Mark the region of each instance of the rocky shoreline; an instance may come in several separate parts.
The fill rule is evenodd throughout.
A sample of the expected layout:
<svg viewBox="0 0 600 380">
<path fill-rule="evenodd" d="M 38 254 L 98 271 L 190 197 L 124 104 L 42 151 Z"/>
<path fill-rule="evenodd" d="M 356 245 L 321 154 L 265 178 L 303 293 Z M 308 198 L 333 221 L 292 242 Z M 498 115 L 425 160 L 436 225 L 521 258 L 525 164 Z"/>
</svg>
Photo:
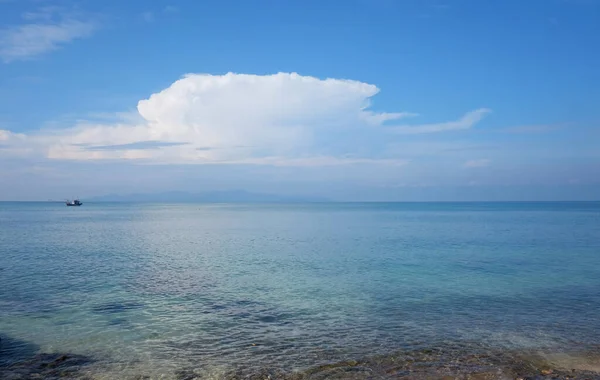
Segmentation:
<svg viewBox="0 0 600 380">
<path fill-rule="evenodd" d="M 83 373 L 83 368 L 89 365 L 94 361 L 89 358 L 84 356 L 72 354 L 39 354 L 30 359 L 8 365 L 0 366 L 0 379 L 5 380 L 46 379 L 52 380 L 57 379 L 67 379 L 90 380 L 94 378 Z"/>
<path fill-rule="evenodd" d="M 348 360 L 320 365 L 297 372 L 257 366 L 236 368 L 217 374 L 211 373 L 199 363 L 199 367 L 182 369 L 173 374 L 173 379 L 182 380 L 192 380 L 208 378 L 217 378 L 227 380 L 248 380 L 271 379 L 294 380 L 347 379 L 353 380 L 380 379 L 461 379 L 468 380 L 519 379 L 526 380 L 579 379 L 600 380 L 600 352 L 595 351 L 560 356 L 556 361 L 550 356 L 536 352 L 495 351 L 485 350 L 478 352 L 464 352 L 464 347 L 455 347 L 450 346 L 442 348 L 413 350 L 355 360 Z M 0 365 L 0 378 L 4 380 L 45 379 L 64 379 L 93 380 L 102 376 L 93 368 L 94 360 L 85 356 L 70 354 L 37 354 L 32 358 L 8 365 Z M 153 379 L 152 374 L 140 374 L 123 378 L 134 380 Z M 569 368 L 568 364 L 574 364 L 576 368 Z"/>
</svg>

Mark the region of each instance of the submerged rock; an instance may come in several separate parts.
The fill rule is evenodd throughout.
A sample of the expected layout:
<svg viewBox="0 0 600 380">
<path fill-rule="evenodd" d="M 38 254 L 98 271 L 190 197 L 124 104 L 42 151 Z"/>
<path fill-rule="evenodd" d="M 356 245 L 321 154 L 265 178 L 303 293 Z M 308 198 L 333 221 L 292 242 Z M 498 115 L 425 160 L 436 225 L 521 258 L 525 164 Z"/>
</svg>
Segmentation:
<svg viewBox="0 0 600 380">
<path fill-rule="evenodd" d="M 561 366 L 559 362 L 548 359 L 548 356 L 537 352 L 529 352 L 491 349 L 483 347 L 457 346 L 450 345 L 431 349 L 409 350 L 383 355 L 337 361 L 329 361 L 323 359 L 313 367 L 296 369 L 262 362 L 269 354 L 257 357 L 256 362 L 233 363 L 215 370 L 200 358 L 197 364 L 173 373 L 177 380 L 217 379 L 230 380 L 322 380 L 331 379 L 356 380 L 379 379 L 407 379 L 502 380 L 513 379 L 528 380 L 573 379 L 600 380 L 600 372 Z M 86 367 L 93 362 L 89 357 L 69 354 L 40 354 L 23 361 L 6 366 L 0 366 L 0 379 L 5 380 L 40 379 L 73 379 L 82 380 L 93 379 L 92 368 Z M 142 375 L 138 372 L 116 378 L 127 380 L 154 379 L 154 375 Z M 596 354 L 587 353 L 586 359 L 600 357 L 600 351 Z M 580 357 L 573 354 L 573 358 Z"/>
<path fill-rule="evenodd" d="M 37 354 L 33 358 L 6 366 L 0 366 L 0 379 L 7 380 L 42 379 L 72 379 L 83 380 L 92 379 L 81 371 L 83 367 L 92 363 L 91 359 L 82 355 L 66 354 Z"/>
<path fill-rule="evenodd" d="M 500 380 L 516 379 L 527 380 L 546 380 L 573 379 L 600 380 L 600 372 L 567 369 L 557 366 L 535 353 L 521 352 L 483 350 L 479 353 L 468 352 L 461 347 L 445 347 L 441 349 L 425 349 L 364 358 L 359 360 L 349 360 L 324 364 L 298 372 L 290 371 L 254 368 L 238 368 L 224 374 L 221 378 L 228 380 L 248 379 L 315 380 L 335 379 L 354 380 L 381 379 L 407 379 Z"/>
</svg>

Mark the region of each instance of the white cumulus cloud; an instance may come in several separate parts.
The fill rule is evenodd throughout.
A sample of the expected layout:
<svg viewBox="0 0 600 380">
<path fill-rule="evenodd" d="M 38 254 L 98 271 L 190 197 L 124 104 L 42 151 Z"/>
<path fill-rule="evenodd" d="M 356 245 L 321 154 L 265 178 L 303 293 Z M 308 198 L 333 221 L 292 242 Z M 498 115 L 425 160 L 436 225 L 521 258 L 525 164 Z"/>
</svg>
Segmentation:
<svg viewBox="0 0 600 380">
<path fill-rule="evenodd" d="M 359 145 L 369 144 L 369 136 L 386 139 L 390 127 L 383 123 L 417 115 L 406 112 L 376 112 L 369 110 L 370 99 L 380 91 L 376 86 L 358 81 L 338 79 L 323 79 L 291 73 L 279 73 L 271 75 L 254 75 L 229 73 L 224 75 L 188 74 L 164 90 L 138 102 L 136 115 L 119 123 L 82 123 L 66 128 L 29 135 L 25 139 L 36 153 L 51 159 L 72 160 L 140 160 L 156 163 L 218 163 L 305 166 L 324 166 L 346 164 L 369 164 L 404 165 L 407 161 L 401 157 L 378 156 L 372 153 L 368 156 L 360 155 Z M 478 116 L 469 116 L 467 124 Z"/>
</svg>

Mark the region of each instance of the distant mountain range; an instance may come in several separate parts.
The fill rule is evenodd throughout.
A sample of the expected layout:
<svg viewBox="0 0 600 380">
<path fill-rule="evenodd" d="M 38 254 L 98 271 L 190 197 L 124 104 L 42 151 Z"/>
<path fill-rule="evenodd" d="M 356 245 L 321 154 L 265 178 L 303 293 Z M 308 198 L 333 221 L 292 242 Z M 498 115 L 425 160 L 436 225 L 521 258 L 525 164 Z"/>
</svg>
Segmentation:
<svg viewBox="0 0 600 380">
<path fill-rule="evenodd" d="M 292 203 L 305 202 L 326 202 L 330 200 L 319 197 L 297 197 L 258 193 L 249 192 L 241 190 L 233 190 L 229 191 L 217 191 L 197 193 L 192 193 L 177 191 L 156 193 L 136 194 L 128 194 L 124 195 L 116 194 L 111 194 L 84 199 L 87 202 L 190 202 L 219 203 L 284 203 L 288 202 Z"/>
</svg>

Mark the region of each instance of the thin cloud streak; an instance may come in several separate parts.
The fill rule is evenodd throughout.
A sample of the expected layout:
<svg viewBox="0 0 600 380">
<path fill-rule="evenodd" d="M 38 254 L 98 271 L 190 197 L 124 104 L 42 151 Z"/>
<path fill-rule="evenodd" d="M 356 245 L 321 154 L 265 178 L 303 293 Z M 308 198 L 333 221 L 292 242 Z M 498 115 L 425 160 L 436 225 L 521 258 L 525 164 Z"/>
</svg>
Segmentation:
<svg viewBox="0 0 600 380">
<path fill-rule="evenodd" d="M 133 143 L 123 144 L 107 145 L 91 146 L 79 144 L 73 144 L 76 146 L 84 146 L 85 150 L 92 151 L 108 151 L 131 150 L 136 150 L 159 149 L 164 147 L 179 146 L 189 144 L 186 142 L 167 142 L 151 140 L 147 141 L 141 141 Z"/>
<path fill-rule="evenodd" d="M 491 161 L 488 159 L 476 159 L 478 160 L 473 160 L 467 161 L 464 165 L 464 167 L 469 168 L 481 168 L 489 166 L 489 165 Z"/>
<path fill-rule="evenodd" d="M 469 129 L 482 120 L 487 114 L 491 113 L 491 110 L 486 108 L 482 108 L 469 112 L 459 119 L 455 121 L 418 125 L 405 125 L 393 127 L 391 130 L 396 133 L 401 134 L 414 134 L 433 133 Z"/>
<path fill-rule="evenodd" d="M 510 127 L 503 130 L 503 132 L 508 133 L 520 134 L 535 133 L 545 133 L 557 130 L 561 128 L 561 126 L 555 125 L 524 125 L 522 126 Z"/>
<path fill-rule="evenodd" d="M 31 22 L 6 28 L 0 31 L 0 58 L 4 63 L 8 63 L 19 60 L 26 60 L 56 50 L 73 41 L 91 36 L 99 27 L 97 23 L 91 20 L 86 20 L 59 14 L 59 8 L 47 7 L 34 12 L 25 13 L 22 18 Z M 58 13 L 60 20 L 53 20 Z"/>
</svg>

